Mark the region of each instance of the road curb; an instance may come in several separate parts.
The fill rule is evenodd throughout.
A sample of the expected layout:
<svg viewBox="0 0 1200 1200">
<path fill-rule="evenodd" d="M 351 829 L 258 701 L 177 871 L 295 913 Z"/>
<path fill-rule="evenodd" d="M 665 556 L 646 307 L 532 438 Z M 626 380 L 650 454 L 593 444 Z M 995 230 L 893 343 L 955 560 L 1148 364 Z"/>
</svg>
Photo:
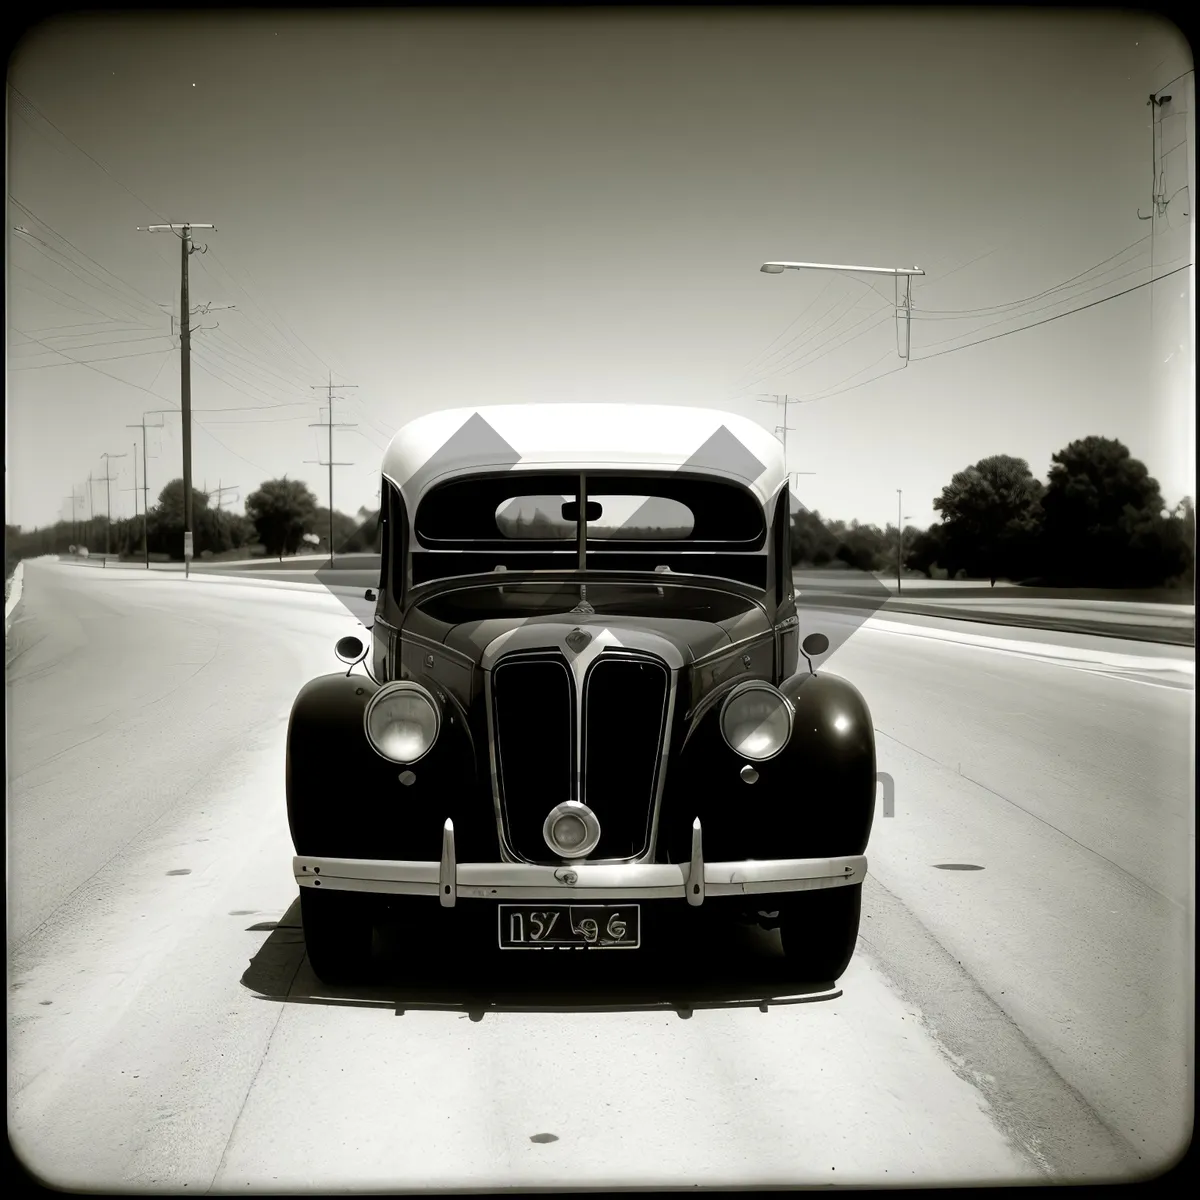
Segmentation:
<svg viewBox="0 0 1200 1200">
<path fill-rule="evenodd" d="M 5 605 L 5 634 L 9 631 L 11 620 L 21 599 L 23 590 L 24 560 L 17 564 L 11 579 L 11 587 Z"/>
<path fill-rule="evenodd" d="M 1195 647 L 1195 629 L 1156 625 L 1109 622 L 1070 617 L 1056 618 L 1031 617 L 1018 613 L 982 610 L 974 612 L 931 605 L 908 604 L 896 605 L 887 604 L 882 611 L 905 615 L 926 616 L 969 623 L 1012 626 L 1185 647 Z"/>
</svg>

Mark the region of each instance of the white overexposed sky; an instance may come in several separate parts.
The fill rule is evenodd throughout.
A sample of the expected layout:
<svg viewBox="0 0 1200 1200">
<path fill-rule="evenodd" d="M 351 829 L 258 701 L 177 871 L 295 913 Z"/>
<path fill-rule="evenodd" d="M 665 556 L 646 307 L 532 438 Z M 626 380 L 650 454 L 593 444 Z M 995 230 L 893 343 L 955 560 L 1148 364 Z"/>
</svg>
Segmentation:
<svg viewBox="0 0 1200 1200">
<path fill-rule="evenodd" d="M 7 521 L 29 527 L 64 517 L 110 462 L 114 516 L 133 513 L 134 428 L 153 409 L 178 409 L 179 240 L 135 228 L 161 221 L 209 222 L 208 253 L 191 257 L 195 485 L 224 488 L 235 511 L 262 480 L 287 473 L 327 501 L 325 418 L 314 384 L 356 384 L 335 402 L 335 507 L 348 513 L 375 502 L 381 447 L 406 419 L 443 407 L 512 402 L 625 401 L 725 407 L 774 428 L 778 411 L 757 396 L 788 393 L 788 455 L 800 500 L 826 515 L 883 524 L 897 519 L 897 488 L 909 523 L 934 521 L 933 499 L 955 471 L 995 452 L 1023 456 L 1041 478 L 1066 442 L 1092 434 L 1121 438 L 1159 481 L 1170 504 L 1194 492 L 1190 51 L 1181 33 L 1145 14 L 1032 11 L 276 12 L 65 18 L 33 29 L 9 63 Z M 898 358 L 891 279 L 799 272 L 760 274 L 769 259 L 924 268 L 913 294 L 912 362 Z M 182 470 L 178 415 L 148 417 L 152 497 Z M 1152 132 L 1150 93 L 1172 94 Z"/>
</svg>

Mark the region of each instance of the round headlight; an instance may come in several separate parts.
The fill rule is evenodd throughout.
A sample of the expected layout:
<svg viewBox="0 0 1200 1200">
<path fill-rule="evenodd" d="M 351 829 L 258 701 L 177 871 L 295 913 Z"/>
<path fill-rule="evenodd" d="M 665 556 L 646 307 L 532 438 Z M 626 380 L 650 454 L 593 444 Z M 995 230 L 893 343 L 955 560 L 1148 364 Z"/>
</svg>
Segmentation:
<svg viewBox="0 0 1200 1200">
<path fill-rule="evenodd" d="M 722 706 L 720 720 L 721 732 L 728 745 L 740 756 L 756 761 L 772 759 L 784 749 L 792 733 L 793 709 L 783 695 L 766 683 L 749 682 L 733 690 Z"/>
<path fill-rule="evenodd" d="M 598 819 L 592 810 L 585 805 L 575 801 L 567 801 L 555 807 L 546 818 L 543 828 L 544 839 L 554 853 L 563 858 L 576 858 L 585 857 L 594 850 L 600 839 L 600 828 Z"/>
<path fill-rule="evenodd" d="M 415 763 L 428 752 L 436 740 L 440 727 L 440 713 L 433 697 L 423 688 L 411 680 L 388 684 L 373 696 L 366 709 L 364 719 L 367 739 L 375 751 L 389 761 L 406 764 Z"/>
</svg>

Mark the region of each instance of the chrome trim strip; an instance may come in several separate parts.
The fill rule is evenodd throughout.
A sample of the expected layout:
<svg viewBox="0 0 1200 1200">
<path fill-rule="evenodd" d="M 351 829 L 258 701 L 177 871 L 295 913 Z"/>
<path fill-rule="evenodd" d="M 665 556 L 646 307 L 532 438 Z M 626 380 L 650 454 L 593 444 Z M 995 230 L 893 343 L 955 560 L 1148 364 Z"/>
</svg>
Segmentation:
<svg viewBox="0 0 1200 1200">
<path fill-rule="evenodd" d="M 492 677 L 490 672 L 484 674 L 484 691 L 488 760 L 499 850 L 503 862 L 515 864 L 518 860 L 509 847 L 506 840 L 500 792 L 500 783 L 498 771 L 498 760 L 495 730 L 495 713 L 492 690 Z"/>
<path fill-rule="evenodd" d="M 439 896 L 442 907 L 454 907 L 457 896 L 457 870 L 453 823 L 452 819 L 447 819 L 444 824 L 441 860 L 439 866 Z"/>
<path fill-rule="evenodd" d="M 682 671 L 668 671 L 668 693 L 665 722 L 660 740 L 660 753 L 653 805 L 650 833 L 646 852 L 638 861 L 643 862 L 652 861 L 656 855 L 662 805 L 666 781 L 670 765 L 670 750 L 674 735 L 674 724 L 678 684 L 682 676 Z"/>
<path fill-rule="evenodd" d="M 691 864 L 572 865 L 568 873 L 560 866 L 513 863 L 458 863 L 455 894 L 458 899 L 544 900 L 567 904 L 618 897 L 632 899 L 682 899 L 687 895 Z M 704 897 L 773 894 L 862 884 L 869 868 L 865 855 L 828 858 L 703 863 L 703 893 Z M 293 872 L 299 886 L 321 886 L 335 890 L 432 897 L 439 895 L 441 862 L 294 857 Z"/>
<path fill-rule="evenodd" d="M 705 896 L 705 865 L 703 859 L 701 822 L 698 816 L 693 822 L 689 868 L 686 881 L 687 885 L 687 900 L 690 906 L 699 906 L 703 904 Z"/>
</svg>

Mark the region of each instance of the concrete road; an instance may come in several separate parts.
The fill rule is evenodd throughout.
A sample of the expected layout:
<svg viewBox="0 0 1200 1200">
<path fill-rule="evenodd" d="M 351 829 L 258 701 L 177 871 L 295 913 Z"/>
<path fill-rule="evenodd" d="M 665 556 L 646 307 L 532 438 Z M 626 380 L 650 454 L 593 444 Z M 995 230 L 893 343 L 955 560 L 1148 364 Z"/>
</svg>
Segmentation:
<svg viewBox="0 0 1200 1200">
<path fill-rule="evenodd" d="M 1142 593 L 1109 593 L 1092 590 L 1032 589 L 1003 584 L 993 589 L 974 581 L 905 580 L 900 595 L 893 580 L 853 571 L 795 571 L 794 576 L 801 608 L 824 607 L 876 611 L 884 615 L 931 615 L 943 621 L 995 623 L 1033 629 L 1053 629 L 1077 635 L 1098 635 L 1192 647 L 1195 642 L 1195 605 L 1144 599 Z M 311 582 L 319 568 L 325 581 L 337 580 L 338 586 L 362 591 L 378 584 L 379 556 L 368 554 L 339 555 L 330 569 L 326 555 L 293 556 L 281 561 L 266 559 L 215 562 L 202 559 L 192 565 L 192 575 L 208 578 L 248 577 L 283 582 Z M 181 563 L 153 563 L 151 571 L 182 572 Z M 104 569 L 97 559 L 75 565 Z"/>
<path fill-rule="evenodd" d="M 32 562 L 6 648 L 10 791 L 9 1132 L 27 1166 L 60 1186 L 207 1190 L 545 1186 L 956 1183 L 1123 1177 L 1160 1166 L 1183 1144 L 1187 1102 L 1192 858 L 1190 720 L 1194 665 L 1109 639 L 1075 663 L 1049 642 L 950 643 L 932 623 L 863 627 L 828 664 L 864 690 L 879 730 L 880 768 L 895 777 L 895 817 L 876 819 L 859 952 L 835 993 L 806 993 L 788 980 L 774 935 L 748 933 L 718 948 L 675 947 L 633 969 L 591 957 L 564 977 L 544 962 L 520 985 L 487 955 L 458 961 L 403 952 L 400 980 L 373 990 L 331 993 L 316 982 L 303 958 L 283 801 L 282 756 L 289 704 L 304 680 L 335 668 L 332 643 L 356 626 L 339 599 L 312 588 Z"/>
</svg>

